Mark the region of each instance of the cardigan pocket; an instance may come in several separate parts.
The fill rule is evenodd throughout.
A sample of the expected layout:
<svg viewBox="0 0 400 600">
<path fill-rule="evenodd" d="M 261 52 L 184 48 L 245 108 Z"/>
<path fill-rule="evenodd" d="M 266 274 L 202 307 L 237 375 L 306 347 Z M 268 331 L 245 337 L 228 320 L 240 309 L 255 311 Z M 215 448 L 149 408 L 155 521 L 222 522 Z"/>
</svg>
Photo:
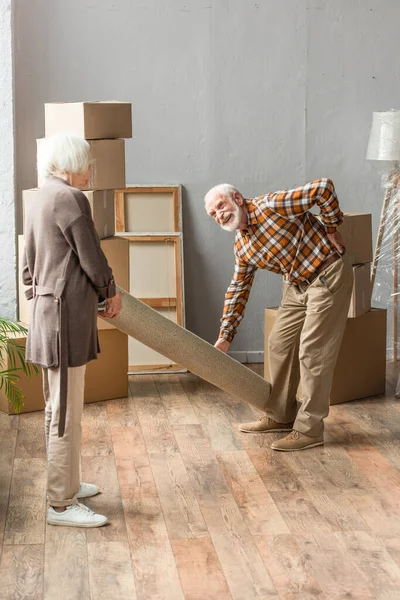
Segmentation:
<svg viewBox="0 0 400 600">
<path fill-rule="evenodd" d="M 46 329 L 42 329 L 41 333 L 42 345 L 42 351 L 41 349 L 42 359 L 41 364 L 45 364 L 49 368 L 55 368 L 59 366 L 59 332 L 56 330 Z"/>
<path fill-rule="evenodd" d="M 43 327 L 33 327 L 30 325 L 28 333 L 26 356 L 27 361 L 43 367 L 51 368 L 55 368 L 59 366 L 59 332 L 56 330 L 50 329 Z"/>
<path fill-rule="evenodd" d="M 54 368 L 59 366 L 59 329 L 60 329 L 58 305 L 51 296 L 45 296 L 33 298 L 33 306 L 31 322 L 28 330 L 27 353 L 27 361 L 49 368 Z"/>
</svg>

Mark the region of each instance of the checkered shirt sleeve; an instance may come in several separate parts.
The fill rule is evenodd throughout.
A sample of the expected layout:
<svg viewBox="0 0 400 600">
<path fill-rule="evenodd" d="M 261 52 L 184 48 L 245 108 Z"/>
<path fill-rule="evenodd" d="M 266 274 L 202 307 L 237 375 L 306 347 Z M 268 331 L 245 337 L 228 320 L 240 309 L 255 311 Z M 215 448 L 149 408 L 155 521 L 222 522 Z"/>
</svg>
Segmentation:
<svg viewBox="0 0 400 600">
<path fill-rule="evenodd" d="M 327 233 L 334 233 L 339 225 L 343 223 L 343 215 L 339 208 L 339 205 L 333 182 L 327 178 L 321 178 L 305 185 L 291 190 L 281 191 L 271 193 L 266 196 L 267 204 L 273 211 L 287 218 L 295 218 L 309 210 L 316 205 L 320 208 L 322 221 Z"/>
<path fill-rule="evenodd" d="M 248 264 L 236 256 L 234 273 L 232 279 L 225 296 L 225 301 L 219 337 L 231 342 L 236 332 L 237 328 L 243 317 L 247 301 L 249 297 L 256 270 L 256 267 Z"/>
</svg>

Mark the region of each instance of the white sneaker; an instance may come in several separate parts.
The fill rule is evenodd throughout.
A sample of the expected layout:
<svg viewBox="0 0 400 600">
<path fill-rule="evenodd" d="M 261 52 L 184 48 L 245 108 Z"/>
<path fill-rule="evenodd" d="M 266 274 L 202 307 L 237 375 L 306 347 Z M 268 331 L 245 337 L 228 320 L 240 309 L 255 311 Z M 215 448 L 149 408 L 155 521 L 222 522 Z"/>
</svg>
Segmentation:
<svg viewBox="0 0 400 600">
<path fill-rule="evenodd" d="M 68 506 L 63 512 L 56 512 L 53 507 L 49 507 L 47 519 L 47 523 L 53 525 L 77 527 L 84 527 L 88 528 L 93 527 L 99 527 L 103 525 L 107 522 L 107 517 L 97 514 L 84 505 L 79 503 Z"/>
<path fill-rule="evenodd" d="M 90 497 L 95 495 L 99 493 L 99 487 L 94 484 L 90 484 L 82 482 L 81 481 L 79 491 L 77 495 L 77 499 L 81 499 Z"/>
</svg>

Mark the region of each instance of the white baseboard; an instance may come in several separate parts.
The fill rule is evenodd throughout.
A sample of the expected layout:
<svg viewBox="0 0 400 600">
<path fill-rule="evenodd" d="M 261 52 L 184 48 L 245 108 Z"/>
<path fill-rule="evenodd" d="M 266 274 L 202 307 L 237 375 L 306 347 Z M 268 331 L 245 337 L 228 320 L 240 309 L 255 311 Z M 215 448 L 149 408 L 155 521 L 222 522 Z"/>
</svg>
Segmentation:
<svg viewBox="0 0 400 600">
<path fill-rule="evenodd" d="M 244 364 L 251 363 L 264 363 L 264 351 L 233 351 L 228 353 L 230 356 L 239 362 Z"/>
</svg>

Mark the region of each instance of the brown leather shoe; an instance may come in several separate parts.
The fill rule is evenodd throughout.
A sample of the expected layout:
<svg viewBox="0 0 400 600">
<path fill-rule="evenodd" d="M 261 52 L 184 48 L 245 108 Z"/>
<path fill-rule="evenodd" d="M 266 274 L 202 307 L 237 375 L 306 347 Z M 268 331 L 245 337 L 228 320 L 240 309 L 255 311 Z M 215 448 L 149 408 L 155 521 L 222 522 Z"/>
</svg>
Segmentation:
<svg viewBox="0 0 400 600">
<path fill-rule="evenodd" d="M 274 450 L 290 452 L 291 451 L 296 451 L 303 450 L 311 448 L 318 446 L 323 445 L 324 441 L 323 438 L 323 434 L 316 437 L 312 437 L 304 434 L 294 429 L 290 434 L 283 438 L 275 441 L 271 444 L 271 448 Z"/>
<path fill-rule="evenodd" d="M 293 427 L 293 423 L 278 423 L 271 419 L 270 417 L 264 416 L 257 421 L 248 423 L 244 423 L 239 425 L 239 430 L 243 432 L 250 433 L 266 433 L 290 431 Z"/>
</svg>

